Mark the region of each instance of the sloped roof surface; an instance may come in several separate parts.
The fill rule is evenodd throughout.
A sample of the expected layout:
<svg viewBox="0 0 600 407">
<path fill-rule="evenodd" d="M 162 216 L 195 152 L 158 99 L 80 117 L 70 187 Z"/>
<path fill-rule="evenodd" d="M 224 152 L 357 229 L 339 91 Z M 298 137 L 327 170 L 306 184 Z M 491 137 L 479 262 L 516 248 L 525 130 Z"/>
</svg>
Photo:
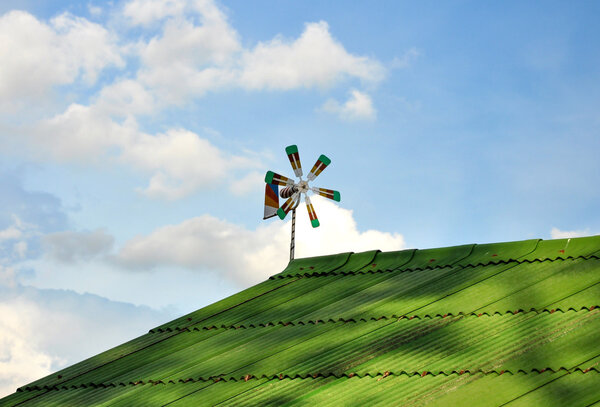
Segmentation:
<svg viewBox="0 0 600 407">
<path fill-rule="evenodd" d="M 281 273 L 260 284 L 159 327 L 134 340 L 20 388 L 16 393 L 1 400 L 0 405 L 47 406 L 112 406 L 283 405 L 423 405 L 589 405 L 600 401 L 600 236 L 545 241 L 539 240 L 392 252 L 349 253 L 295 260 Z"/>
</svg>

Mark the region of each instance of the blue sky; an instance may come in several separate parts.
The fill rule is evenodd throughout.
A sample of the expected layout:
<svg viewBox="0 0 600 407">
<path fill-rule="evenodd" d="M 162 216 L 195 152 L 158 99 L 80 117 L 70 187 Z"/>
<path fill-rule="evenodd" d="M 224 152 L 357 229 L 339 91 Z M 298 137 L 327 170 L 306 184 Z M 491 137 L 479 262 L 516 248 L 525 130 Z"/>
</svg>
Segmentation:
<svg viewBox="0 0 600 407">
<path fill-rule="evenodd" d="M 296 143 L 306 171 L 322 153 L 333 162 L 313 184 L 342 191 L 340 204 L 313 198 L 322 226 L 312 231 L 305 210 L 299 210 L 297 256 L 375 249 L 392 250 L 528 239 L 600 234 L 599 200 L 600 152 L 600 35 L 598 2 L 379 2 L 335 2 L 164 0 L 94 1 L 4 1 L 0 6 L 0 223 L 0 343 L 8 344 L 0 361 L 0 396 L 38 377 L 124 341 L 164 321 L 224 297 L 280 271 L 287 261 L 290 225 L 277 219 L 262 221 L 264 174 L 267 170 L 293 175 L 283 149 Z M 43 319 L 49 309 L 56 318 L 51 323 Z M 75 327 L 70 335 L 60 325 Z"/>
</svg>

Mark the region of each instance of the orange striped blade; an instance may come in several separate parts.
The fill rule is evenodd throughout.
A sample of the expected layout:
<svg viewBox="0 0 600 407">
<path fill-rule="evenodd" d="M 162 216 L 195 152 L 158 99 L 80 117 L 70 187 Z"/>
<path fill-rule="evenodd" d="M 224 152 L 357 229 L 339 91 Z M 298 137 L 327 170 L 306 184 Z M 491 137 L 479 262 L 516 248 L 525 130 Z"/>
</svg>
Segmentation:
<svg viewBox="0 0 600 407">
<path fill-rule="evenodd" d="M 268 184 L 273 184 L 281 186 L 286 186 L 295 184 L 294 183 L 294 181 L 282 175 L 275 173 L 271 171 L 266 172 L 265 181 Z"/>
<path fill-rule="evenodd" d="M 311 201 L 310 200 L 308 196 L 307 197 L 306 195 L 305 200 L 307 207 L 308 213 L 311 223 L 312 227 L 314 228 L 319 226 L 319 222 L 315 211 Z"/>
<path fill-rule="evenodd" d="M 294 193 L 291 197 L 286 200 L 283 205 L 279 208 L 277 212 L 278 216 L 282 219 L 284 219 L 291 209 L 295 206 L 296 202 L 296 200 L 298 197 L 298 193 Z"/>
<path fill-rule="evenodd" d="M 288 158 L 290 162 L 295 174 L 297 177 L 301 177 L 303 174 L 298 150 L 296 145 L 291 145 L 287 147 L 286 148 L 286 153 L 288 154 Z"/>
<path fill-rule="evenodd" d="M 337 191 L 329 189 L 321 188 L 312 188 L 312 191 L 318 194 L 319 195 L 338 202 L 340 201 L 340 193 Z"/>
<path fill-rule="evenodd" d="M 331 160 L 327 157 L 325 155 L 321 155 L 312 168 L 308 176 L 307 177 L 309 181 L 311 181 L 315 179 L 331 162 Z"/>
</svg>

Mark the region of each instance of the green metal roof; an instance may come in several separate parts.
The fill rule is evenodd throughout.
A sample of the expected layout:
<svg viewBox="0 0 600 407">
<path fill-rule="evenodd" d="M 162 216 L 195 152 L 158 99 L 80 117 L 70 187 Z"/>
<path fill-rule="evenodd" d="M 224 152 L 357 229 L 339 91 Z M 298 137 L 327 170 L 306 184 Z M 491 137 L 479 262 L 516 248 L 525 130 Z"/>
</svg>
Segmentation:
<svg viewBox="0 0 600 407">
<path fill-rule="evenodd" d="M 588 405 L 600 402 L 600 236 L 545 241 L 539 240 L 392 252 L 348 253 L 294 260 L 285 270 L 258 285 L 151 330 L 143 336 L 18 389 L 16 393 L 0 400 L 0 406 L 101 406 L 296 405 L 462 405 Z"/>
</svg>

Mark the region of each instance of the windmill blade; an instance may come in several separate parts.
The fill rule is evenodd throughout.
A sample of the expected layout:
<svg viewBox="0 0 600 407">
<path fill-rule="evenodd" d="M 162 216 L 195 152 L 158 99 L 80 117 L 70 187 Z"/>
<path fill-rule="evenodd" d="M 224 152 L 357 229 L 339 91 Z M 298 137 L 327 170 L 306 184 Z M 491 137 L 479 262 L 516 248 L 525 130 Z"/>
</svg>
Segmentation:
<svg viewBox="0 0 600 407">
<path fill-rule="evenodd" d="M 268 219 L 277 215 L 277 211 L 279 207 L 279 193 L 277 184 L 266 184 L 265 189 L 264 219 Z"/>
<path fill-rule="evenodd" d="M 284 203 L 277 211 L 277 215 L 283 220 L 289 212 L 289 211 L 295 207 L 297 199 L 299 198 L 299 193 L 297 192 L 287 199 Z"/>
<path fill-rule="evenodd" d="M 295 176 L 300 177 L 303 175 L 300 159 L 297 146 L 295 145 L 291 145 L 287 147 L 286 148 L 286 153 L 288 154 L 288 158 L 294 171 L 295 175 Z"/>
<path fill-rule="evenodd" d="M 327 157 L 325 155 L 321 155 L 312 168 L 310 172 L 307 177 L 309 181 L 311 181 L 315 179 L 331 162 L 331 160 Z"/>
<path fill-rule="evenodd" d="M 305 199 L 309 217 L 313 228 L 319 227 L 320 224 L 313 206 L 308 196 L 306 196 Z"/>
<path fill-rule="evenodd" d="M 314 187 L 310 189 L 315 193 L 319 195 L 335 201 L 340 202 L 340 193 L 337 191 L 329 189 Z"/>
<path fill-rule="evenodd" d="M 290 186 L 294 185 L 294 181 L 291 179 L 271 171 L 266 172 L 265 181 L 268 184 L 273 184 L 281 186 Z"/>
</svg>

